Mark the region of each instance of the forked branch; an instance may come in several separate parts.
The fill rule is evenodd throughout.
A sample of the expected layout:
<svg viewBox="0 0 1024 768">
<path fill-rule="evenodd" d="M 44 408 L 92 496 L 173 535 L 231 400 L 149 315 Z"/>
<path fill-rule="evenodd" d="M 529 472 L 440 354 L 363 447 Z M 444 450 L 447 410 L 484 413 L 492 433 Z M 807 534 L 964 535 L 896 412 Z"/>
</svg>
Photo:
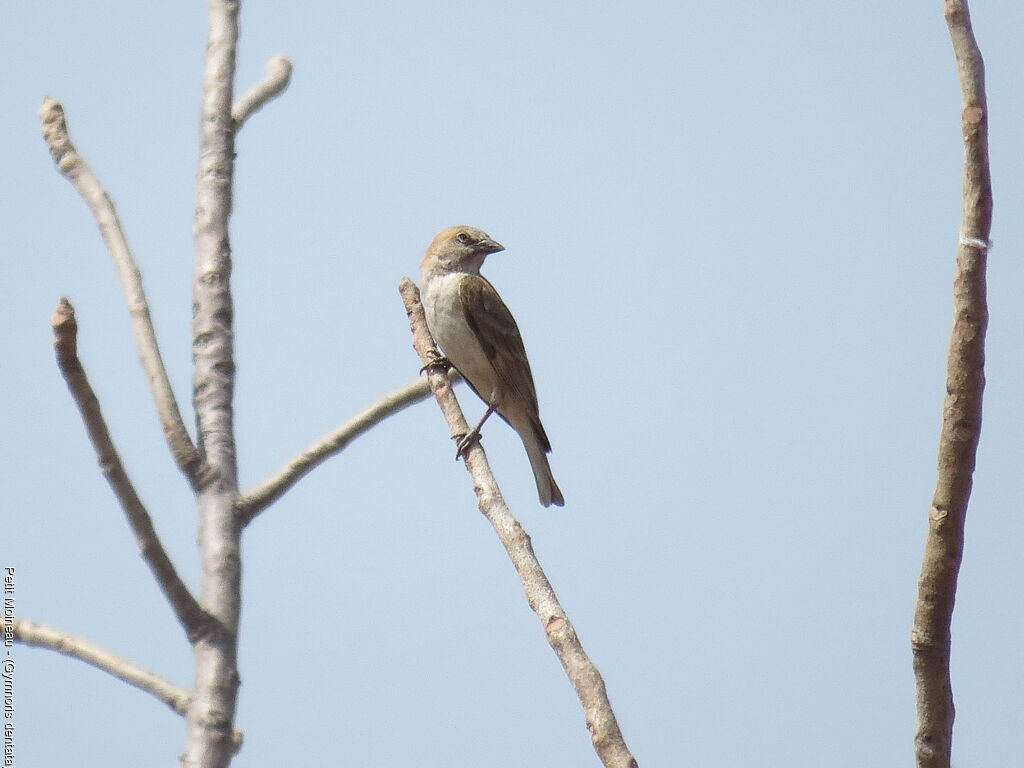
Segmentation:
<svg viewBox="0 0 1024 768">
<path fill-rule="evenodd" d="M 343 450 L 354 440 L 390 416 L 428 397 L 431 392 L 429 383 L 424 379 L 419 379 L 401 389 L 386 395 L 371 406 L 313 444 L 293 458 L 271 477 L 255 488 L 242 495 L 237 507 L 240 524 L 246 525 L 261 512 L 281 497 L 304 477 L 325 461 Z"/>
<path fill-rule="evenodd" d="M 177 464 L 195 490 L 201 484 L 202 460 L 185 426 L 160 353 L 140 273 L 128 244 L 113 204 L 94 172 L 77 151 L 70 138 L 62 105 L 48 96 L 43 102 L 39 112 L 44 137 L 58 169 L 70 181 L 93 213 L 104 241 L 117 269 L 128 306 L 141 362 L 147 376 L 166 439 Z"/>
<path fill-rule="evenodd" d="M 15 619 L 11 622 L 15 641 L 25 645 L 49 649 L 84 662 L 113 676 L 159 699 L 180 715 L 185 715 L 190 699 L 189 692 L 176 684 L 86 640 L 41 624 L 21 619 Z"/>
<path fill-rule="evenodd" d="M 153 574 L 191 642 L 204 631 L 208 618 L 178 574 L 156 532 L 149 515 L 126 472 L 103 417 L 99 402 L 89 382 L 77 353 L 77 324 L 73 307 L 65 297 L 60 301 L 53 317 L 54 344 L 58 366 L 78 408 L 95 451 L 100 468 L 122 508 L 136 539 L 140 553 Z"/>
<path fill-rule="evenodd" d="M 283 92 L 289 86 L 292 70 L 292 61 L 282 56 L 277 56 L 269 60 L 264 78 L 256 84 L 240 99 L 233 105 L 231 113 L 235 124 L 235 130 L 240 129 L 247 119 L 271 100 Z"/>
</svg>

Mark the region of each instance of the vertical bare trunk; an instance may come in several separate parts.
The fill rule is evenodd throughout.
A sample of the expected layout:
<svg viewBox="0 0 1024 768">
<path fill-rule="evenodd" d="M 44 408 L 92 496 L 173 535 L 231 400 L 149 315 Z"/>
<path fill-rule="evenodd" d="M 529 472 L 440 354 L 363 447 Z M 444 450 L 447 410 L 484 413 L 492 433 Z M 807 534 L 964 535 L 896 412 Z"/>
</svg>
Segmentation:
<svg viewBox="0 0 1024 768">
<path fill-rule="evenodd" d="M 201 603 L 210 616 L 212 629 L 193 644 L 196 671 L 194 697 L 188 712 L 184 765 L 218 768 L 228 765 L 235 749 L 232 733 L 238 691 L 237 648 L 240 606 L 240 531 L 235 514 L 238 487 L 233 417 L 234 358 L 233 353 L 233 310 L 230 289 L 231 258 L 228 228 L 232 199 L 235 124 L 231 116 L 237 35 L 239 3 L 228 0 L 208 0 L 209 33 L 203 78 L 197 199 L 194 228 L 195 266 L 193 290 L 193 386 L 199 444 L 207 469 L 198 495 L 200 552 L 202 576 Z"/>
</svg>

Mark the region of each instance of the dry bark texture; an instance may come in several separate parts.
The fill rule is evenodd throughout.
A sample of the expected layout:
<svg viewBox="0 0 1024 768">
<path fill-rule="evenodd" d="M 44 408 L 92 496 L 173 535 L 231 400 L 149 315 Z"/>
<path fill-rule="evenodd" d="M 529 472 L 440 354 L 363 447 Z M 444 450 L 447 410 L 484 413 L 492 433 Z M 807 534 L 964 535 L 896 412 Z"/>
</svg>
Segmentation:
<svg viewBox="0 0 1024 768">
<path fill-rule="evenodd" d="M 986 265 L 992 217 L 992 198 L 987 139 L 988 120 L 983 61 L 972 31 L 966 0 L 947 0 L 945 12 L 958 67 L 962 93 L 962 127 L 965 150 L 963 185 L 963 213 L 953 294 L 954 320 L 947 362 L 947 381 L 938 458 L 938 481 L 931 507 L 912 635 L 913 664 L 917 691 L 918 726 L 915 739 L 916 763 L 921 768 L 947 768 L 951 765 L 952 732 L 955 713 L 950 679 L 951 623 L 964 540 L 964 529 L 981 426 L 984 384 L 984 346 L 988 315 L 986 296 Z"/>
</svg>

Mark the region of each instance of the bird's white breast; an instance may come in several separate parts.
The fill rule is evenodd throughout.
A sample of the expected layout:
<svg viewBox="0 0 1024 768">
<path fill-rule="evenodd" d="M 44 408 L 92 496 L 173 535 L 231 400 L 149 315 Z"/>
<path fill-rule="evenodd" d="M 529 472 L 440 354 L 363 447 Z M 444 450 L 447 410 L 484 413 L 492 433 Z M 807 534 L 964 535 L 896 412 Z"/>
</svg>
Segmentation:
<svg viewBox="0 0 1024 768">
<path fill-rule="evenodd" d="M 459 294 L 459 282 L 468 276 L 460 272 L 424 277 L 421 282 L 421 296 L 428 326 L 435 341 L 454 366 L 469 380 L 480 395 L 491 402 L 497 393 L 497 380 L 494 370 L 477 338 L 476 334 L 468 324 Z"/>
</svg>

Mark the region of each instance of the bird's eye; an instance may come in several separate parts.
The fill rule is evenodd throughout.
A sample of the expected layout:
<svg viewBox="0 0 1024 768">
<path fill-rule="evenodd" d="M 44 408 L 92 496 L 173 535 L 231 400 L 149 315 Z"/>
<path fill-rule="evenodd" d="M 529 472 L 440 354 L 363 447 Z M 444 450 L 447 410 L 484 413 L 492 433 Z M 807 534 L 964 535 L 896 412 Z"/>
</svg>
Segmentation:
<svg viewBox="0 0 1024 768">
<path fill-rule="evenodd" d="M 463 232 L 458 234 L 456 239 L 463 244 L 468 244 L 471 239 L 467 233 Z"/>
</svg>

